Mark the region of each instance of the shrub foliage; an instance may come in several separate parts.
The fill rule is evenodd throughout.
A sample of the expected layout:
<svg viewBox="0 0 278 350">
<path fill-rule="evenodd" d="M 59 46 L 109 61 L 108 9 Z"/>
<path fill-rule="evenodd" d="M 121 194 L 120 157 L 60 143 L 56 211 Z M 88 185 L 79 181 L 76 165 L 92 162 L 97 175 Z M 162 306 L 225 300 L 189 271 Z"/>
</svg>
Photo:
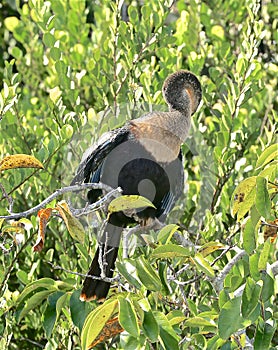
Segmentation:
<svg viewBox="0 0 278 350">
<path fill-rule="evenodd" d="M 83 303 L 78 300 L 83 278 L 96 246 L 95 228 L 87 224 L 84 242 L 67 231 L 76 224 L 65 214 L 66 222 L 56 215 L 49 220 L 43 249 L 40 253 L 32 251 L 39 225 L 43 224 L 36 212 L 16 220 L 0 219 L 0 285 L 0 349 L 85 349 L 96 344 L 98 349 L 273 349 L 278 345 L 277 323 L 277 207 L 277 140 L 274 135 L 277 119 L 278 36 L 277 26 L 278 8 L 273 1 L 210 1 L 194 0 L 162 1 L 158 0 L 140 1 L 31 0 L 27 1 L 4 0 L 1 4 L 0 23 L 1 42 L 0 69 L 1 84 L 0 103 L 0 161 L 9 155 L 21 154 L 32 155 L 43 164 L 43 168 L 0 168 L 0 216 L 23 212 L 37 205 L 59 188 L 68 186 L 84 149 L 97 140 L 102 133 L 152 109 L 166 109 L 160 89 L 165 78 L 177 69 L 189 69 L 201 79 L 204 100 L 194 117 L 190 135 L 183 147 L 187 177 L 185 194 L 169 216 L 167 225 L 158 232 L 150 231 L 145 238 L 149 244 L 142 247 L 130 247 L 128 257 L 121 252 L 117 262 L 115 286 L 105 304 Z M 55 208 L 61 196 L 53 199 L 46 207 Z"/>
</svg>

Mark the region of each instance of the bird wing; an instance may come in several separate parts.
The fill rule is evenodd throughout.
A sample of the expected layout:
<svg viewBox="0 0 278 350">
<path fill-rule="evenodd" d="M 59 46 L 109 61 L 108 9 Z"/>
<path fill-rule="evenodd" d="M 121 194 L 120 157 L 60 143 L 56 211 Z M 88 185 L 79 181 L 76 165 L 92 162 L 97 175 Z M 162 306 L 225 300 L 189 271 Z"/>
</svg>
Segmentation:
<svg viewBox="0 0 278 350">
<path fill-rule="evenodd" d="M 85 182 L 89 182 L 96 183 L 100 181 L 100 176 L 102 165 L 104 160 L 111 151 L 121 143 L 127 140 L 130 133 L 127 127 L 121 127 L 123 128 L 116 129 L 112 131 L 107 132 L 101 136 L 98 142 L 89 148 L 84 153 L 76 174 L 71 183 L 71 185 L 78 184 Z"/>
</svg>

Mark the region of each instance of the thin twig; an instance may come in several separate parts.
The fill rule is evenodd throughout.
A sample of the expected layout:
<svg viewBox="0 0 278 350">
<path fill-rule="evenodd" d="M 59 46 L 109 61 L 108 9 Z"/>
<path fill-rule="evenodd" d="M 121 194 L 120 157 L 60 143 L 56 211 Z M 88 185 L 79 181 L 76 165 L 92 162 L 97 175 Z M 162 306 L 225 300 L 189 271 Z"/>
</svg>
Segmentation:
<svg viewBox="0 0 278 350">
<path fill-rule="evenodd" d="M 116 189 L 116 190 L 107 185 L 100 183 L 84 183 L 86 184 L 75 185 L 62 188 L 61 188 L 57 190 L 52 194 L 36 206 L 26 211 L 19 213 L 15 213 L 5 216 L 0 216 L 0 219 L 3 218 L 7 220 L 13 219 L 17 219 L 21 218 L 26 217 L 36 212 L 40 209 L 44 207 L 54 199 L 59 196 L 66 193 L 80 191 L 84 189 L 101 189 L 108 192 L 111 190 L 114 196 L 116 191 L 120 193 L 120 188 Z M 94 205 L 95 209 L 97 207 L 101 204 L 102 206 L 104 200 L 100 199 L 102 200 L 98 201 L 90 206 L 91 212 Z"/>
<path fill-rule="evenodd" d="M 182 296 L 183 302 L 189 311 L 189 306 L 186 294 L 184 288 L 183 284 L 178 280 L 177 275 L 174 269 L 170 264 L 169 267 L 172 272 L 174 277 L 173 281 L 177 284 Z"/>
<path fill-rule="evenodd" d="M 99 280 L 107 282 L 112 283 L 119 280 L 119 275 L 116 276 L 112 278 L 95 276 L 81 273 L 72 271 L 64 268 L 58 265 L 54 265 L 54 264 L 48 261 L 46 262 L 55 270 L 60 270 L 65 272 L 71 274 L 82 277 L 86 278 L 87 277 L 95 280 Z"/>
</svg>

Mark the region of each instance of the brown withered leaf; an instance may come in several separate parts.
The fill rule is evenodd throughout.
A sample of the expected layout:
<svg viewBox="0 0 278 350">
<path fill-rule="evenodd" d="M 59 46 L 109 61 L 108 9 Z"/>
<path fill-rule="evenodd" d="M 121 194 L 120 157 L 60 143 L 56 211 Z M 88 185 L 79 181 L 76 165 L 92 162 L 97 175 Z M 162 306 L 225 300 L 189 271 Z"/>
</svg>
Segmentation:
<svg viewBox="0 0 278 350">
<path fill-rule="evenodd" d="M 114 337 L 124 331 L 124 330 L 119 323 L 118 317 L 116 317 L 114 318 L 107 321 L 107 322 L 98 336 L 89 346 L 88 349 L 92 349 L 94 347 L 98 344 L 106 341 Z"/>
<path fill-rule="evenodd" d="M 264 228 L 264 238 L 265 242 L 270 236 L 271 238 L 271 242 L 275 242 L 274 241 L 277 236 L 278 230 L 278 219 L 277 219 L 273 221 L 270 221 L 267 223 L 273 226 L 269 226 L 265 225 Z"/>
<path fill-rule="evenodd" d="M 24 154 L 13 154 L 15 155 L 10 155 L 5 157 L 5 158 L 0 161 L 0 171 L 11 169 L 22 168 L 37 168 L 42 169 L 44 168 L 41 162 L 33 156 Z"/>
<path fill-rule="evenodd" d="M 85 231 L 82 225 L 79 220 L 76 219 L 72 214 L 68 205 L 65 201 L 60 201 L 62 202 L 57 203 L 56 209 L 58 210 L 66 225 L 69 232 L 73 239 L 77 240 L 79 242 L 84 243 L 85 235 Z"/>
<path fill-rule="evenodd" d="M 37 241 L 33 247 L 33 251 L 39 252 L 43 249 L 45 237 L 46 226 L 51 216 L 53 209 L 51 208 L 46 208 L 38 211 L 39 223 L 39 228 Z"/>
</svg>

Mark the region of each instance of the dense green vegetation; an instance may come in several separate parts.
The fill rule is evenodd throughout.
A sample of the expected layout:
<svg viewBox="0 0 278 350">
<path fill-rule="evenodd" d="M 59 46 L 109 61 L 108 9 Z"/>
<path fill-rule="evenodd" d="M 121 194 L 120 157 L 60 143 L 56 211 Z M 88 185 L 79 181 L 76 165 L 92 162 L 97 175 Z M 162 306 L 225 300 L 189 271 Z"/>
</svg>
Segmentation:
<svg viewBox="0 0 278 350">
<path fill-rule="evenodd" d="M 190 135 L 183 147 L 187 176 L 186 193 L 168 218 L 168 225 L 159 232 L 149 231 L 148 246 L 130 247 L 128 259 L 120 251 L 117 266 L 119 276 L 107 302 L 101 305 L 79 301 L 80 289 L 96 246 L 95 228 L 86 224 L 86 218 L 81 219 L 87 232 L 84 243 L 72 238 L 62 218 L 53 216 L 47 226 L 45 243 L 41 253 L 32 252 L 39 226 L 37 212 L 18 221 L 0 219 L 0 292 L 0 349 L 84 349 L 97 337 L 103 326 L 114 337 L 96 346 L 100 349 L 274 349 L 278 344 L 277 323 L 277 206 L 277 146 L 274 132 L 277 125 L 278 35 L 277 25 L 278 11 L 277 1 L 233 0 L 126 1 L 40 0 L 3 0 L 0 5 L 0 90 L 0 161 L 9 155 L 20 154 L 34 155 L 43 165 L 45 169 L 17 168 L 0 171 L 0 215 L 22 212 L 37 205 L 59 188 L 68 186 L 84 150 L 99 138 L 102 133 L 152 109 L 166 109 L 161 90 L 164 79 L 177 69 L 188 69 L 199 77 L 203 91 L 203 101 L 193 120 Z M 60 196 L 46 205 L 52 208 L 64 197 Z"/>
</svg>

